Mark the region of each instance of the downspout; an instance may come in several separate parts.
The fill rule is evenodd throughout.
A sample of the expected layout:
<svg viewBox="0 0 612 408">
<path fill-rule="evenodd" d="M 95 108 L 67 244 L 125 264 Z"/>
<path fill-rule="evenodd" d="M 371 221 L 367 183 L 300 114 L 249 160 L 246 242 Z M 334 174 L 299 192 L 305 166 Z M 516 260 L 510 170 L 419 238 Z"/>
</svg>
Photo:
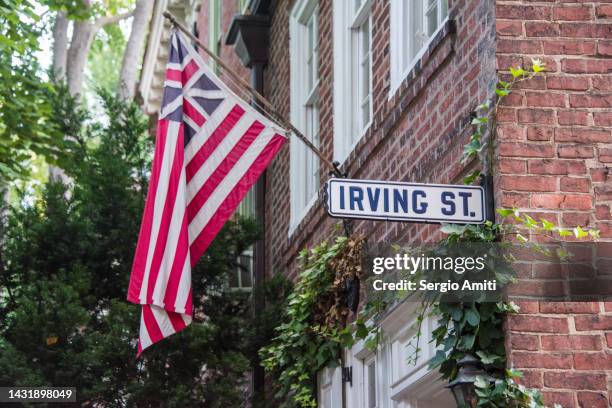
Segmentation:
<svg viewBox="0 0 612 408">
<path fill-rule="evenodd" d="M 269 16 L 254 13 L 247 15 L 235 15 L 230 25 L 225 42 L 228 45 L 234 45 L 234 50 L 244 66 L 251 69 L 251 85 L 259 94 L 264 94 L 264 69 L 268 60 L 268 48 Z M 255 216 L 261 227 L 262 238 L 255 243 L 254 252 L 254 294 L 261 293 L 260 289 L 265 279 L 266 272 L 265 245 L 265 200 L 266 170 L 260 176 L 255 185 Z M 255 361 L 252 368 L 253 393 L 262 393 L 265 389 L 265 372 L 259 361 Z M 253 296 L 253 309 L 255 313 L 265 307 L 265 299 L 261 296 Z M 259 2 L 259 7 L 264 6 L 263 2 Z M 254 102 L 253 107 L 260 109 Z"/>
<path fill-rule="evenodd" d="M 255 265 L 254 278 L 254 283 L 255 293 L 261 293 L 260 289 L 265 279 L 266 262 L 265 255 L 265 237 L 266 233 L 265 206 L 266 174 L 268 170 L 264 170 L 259 177 L 255 186 L 255 217 L 261 227 L 261 238 L 255 243 L 254 254 Z M 263 72 L 265 64 L 262 62 L 257 62 L 252 65 L 251 72 L 251 86 L 258 92 L 263 95 Z M 265 383 L 265 373 L 263 367 L 259 364 L 255 364 L 253 368 L 253 387 L 254 391 L 260 391 L 264 389 Z M 263 296 L 253 296 L 254 311 L 262 310 L 265 306 Z"/>
</svg>

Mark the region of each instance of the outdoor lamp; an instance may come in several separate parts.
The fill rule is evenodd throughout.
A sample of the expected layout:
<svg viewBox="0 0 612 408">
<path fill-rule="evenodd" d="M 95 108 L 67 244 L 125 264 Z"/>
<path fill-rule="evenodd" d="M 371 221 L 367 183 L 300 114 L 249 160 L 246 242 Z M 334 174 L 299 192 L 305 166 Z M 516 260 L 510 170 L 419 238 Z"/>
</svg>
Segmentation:
<svg viewBox="0 0 612 408">
<path fill-rule="evenodd" d="M 483 377 L 488 380 L 493 381 L 494 379 L 484 370 L 480 361 L 472 355 L 467 355 L 457 363 L 458 367 L 458 373 L 456 378 L 446 386 L 452 392 L 458 407 L 461 408 L 469 408 L 476 407 L 478 402 L 477 396 L 475 392 L 475 382 L 477 377 Z"/>
</svg>

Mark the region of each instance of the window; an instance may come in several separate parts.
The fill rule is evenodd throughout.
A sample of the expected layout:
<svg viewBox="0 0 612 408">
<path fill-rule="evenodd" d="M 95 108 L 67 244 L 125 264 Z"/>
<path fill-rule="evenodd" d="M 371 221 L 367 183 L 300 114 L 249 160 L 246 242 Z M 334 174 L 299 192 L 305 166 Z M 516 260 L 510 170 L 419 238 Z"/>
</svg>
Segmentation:
<svg viewBox="0 0 612 408">
<path fill-rule="evenodd" d="M 230 279 L 229 284 L 232 289 L 243 290 L 251 290 L 252 286 L 254 268 L 253 255 L 252 249 L 249 249 L 240 255 L 237 260 L 235 273 L 230 275 Z"/>
<path fill-rule="evenodd" d="M 245 14 L 247 8 L 249 4 L 250 0 L 239 0 L 238 3 L 238 13 L 243 14 Z"/>
<path fill-rule="evenodd" d="M 208 45 L 210 50 L 216 55 L 220 55 L 221 33 L 221 0 L 209 0 L 209 24 Z M 217 63 L 211 59 L 210 61 L 210 65 L 214 70 L 216 74 L 219 74 L 219 68 Z"/>
<path fill-rule="evenodd" d="M 254 273 L 253 250 L 253 246 L 250 246 L 247 250 L 240 255 L 237 260 L 237 264 L 236 273 L 230 277 L 230 286 L 235 289 L 245 289 L 250 290 L 252 286 Z M 236 213 L 240 216 L 254 218 L 256 217 L 256 186 L 253 186 L 248 192 L 238 206 Z"/>
<path fill-rule="evenodd" d="M 377 408 L 376 389 L 376 361 L 373 355 L 369 360 L 365 362 L 364 367 L 364 373 L 365 385 L 364 390 L 365 394 L 364 399 L 366 402 L 366 408 Z"/>
<path fill-rule="evenodd" d="M 375 353 L 367 348 L 364 341 L 359 341 L 350 349 L 344 350 L 344 365 L 353 369 L 352 386 L 348 383 L 343 383 L 347 406 L 353 408 L 435 408 L 456 406 L 451 393 L 446 387 L 447 383 L 441 379 L 438 371 L 429 369 L 428 362 L 435 354 L 436 350 L 431 333 L 436 326 L 434 320 L 427 314 L 420 325 L 422 331 L 419 338 L 417 327 L 417 312 L 413 302 L 403 302 L 395 306 L 391 312 L 379 322 L 384 335 Z M 416 347 L 420 350 L 415 359 Z M 318 389 L 323 390 L 320 383 Z"/>
<path fill-rule="evenodd" d="M 244 217 L 248 217 L 255 218 L 256 216 L 255 200 L 256 200 L 255 194 L 255 190 L 256 186 L 254 185 L 248 192 L 240 203 L 237 210 L 238 214 Z"/>
<path fill-rule="evenodd" d="M 319 146 L 318 69 L 318 34 L 317 5 L 315 0 L 303 0 L 297 2 L 293 9 L 290 22 L 290 58 L 291 80 L 291 119 L 294 124 L 315 146 Z M 290 233 L 294 229 L 311 206 L 316 200 L 319 183 L 319 161 L 316 155 L 301 141 L 293 134 L 290 146 L 290 202 L 291 220 Z"/>
<path fill-rule="evenodd" d="M 371 6 L 372 0 L 355 0 L 351 1 L 333 1 L 334 29 L 334 159 L 343 163 L 370 124 L 372 115 L 371 52 Z"/>
<path fill-rule="evenodd" d="M 443 25 L 448 16 L 448 0 L 416 0 L 412 1 L 396 0 L 391 0 L 391 39 L 391 94 L 395 91 L 419 58 L 431 39 Z"/>
<path fill-rule="evenodd" d="M 320 371 L 317 376 L 318 393 L 317 398 L 318 408 L 343 408 L 342 399 L 342 382 L 341 367 L 336 367 L 334 368 L 328 367 Z"/>
</svg>

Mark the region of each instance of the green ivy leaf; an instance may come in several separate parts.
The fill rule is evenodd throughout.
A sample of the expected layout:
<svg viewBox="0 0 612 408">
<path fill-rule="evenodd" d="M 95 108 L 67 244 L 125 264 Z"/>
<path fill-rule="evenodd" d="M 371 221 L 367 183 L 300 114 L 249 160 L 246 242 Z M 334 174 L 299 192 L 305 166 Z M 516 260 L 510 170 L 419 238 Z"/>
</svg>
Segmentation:
<svg viewBox="0 0 612 408">
<path fill-rule="evenodd" d="M 488 388 L 490 384 L 489 383 L 483 376 L 477 376 L 474 382 L 475 387 L 482 389 Z"/>
<path fill-rule="evenodd" d="M 429 367 L 431 368 L 435 368 L 439 366 L 445 361 L 447 357 L 445 352 L 441 350 L 438 350 L 435 355 L 429 362 Z"/>
<path fill-rule="evenodd" d="M 469 185 L 471 184 L 479 178 L 481 174 L 480 170 L 473 170 L 468 176 L 464 177 L 463 182 L 464 184 Z"/>
<path fill-rule="evenodd" d="M 503 217 L 507 217 L 514 214 L 516 210 L 514 209 L 508 209 L 498 208 L 496 211 L 497 213 Z"/>
<path fill-rule="evenodd" d="M 541 218 L 540 221 L 541 219 L 543 229 L 547 231 L 551 231 L 554 230 L 555 226 L 553 223 Z"/>
<path fill-rule="evenodd" d="M 472 349 L 474 345 L 475 341 L 475 335 L 473 334 L 462 335 L 459 345 L 459 348 L 463 350 L 468 351 Z"/>
<path fill-rule="evenodd" d="M 534 73 L 538 73 L 544 71 L 545 71 L 545 63 L 540 60 L 541 59 L 534 59 L 536 58 L 532 59 L 532 70 Z"/>
<path fill-rule="evenodd" d="M 589 229 L 588 232 L 590 236 L 594 239 L 599 239 L 600 237 L 600 231 L 598 230 L 593 229 Z"/>
<path fill-rule="evenodd" d="M 580 226 L 578 226 L 573 229 L 573 233 L 575 237 L 579 239 L 582 238 L 589 236 L 588 232 L 583 230 Z"/>
<path fill-rule="evenodd" d="M 476 309 L 472 308 L 473 309 L 468 309 L 466 312 L 466 319 L 467 321 L 470 325 L 475 327 L 479 325 L 480 319 L 480 315 Z"/>
<path fill-rule="evenodd" d="M 504 97 L 510 94 L 510 92 L 509 90 L 501 89 L 496 89 L 495 91 L 498 96 L 500 97 Z"/>
<path fill-rule="evenodd" d="M 510 71 L 513 77 L 514 78 L 518 78 L 523 76 L 527 74 L 527 73 L 523 68 L 519 66 L 517 69 L 510 67 Z"/>
<path fill-rule="evenodd" d="M 453 234 L 462 235 L 465 231 L 467 227 L 465 225 L 453 224 L 444 224 L 440 229 L 440 231 L 446 234 Z"/>
</svg>

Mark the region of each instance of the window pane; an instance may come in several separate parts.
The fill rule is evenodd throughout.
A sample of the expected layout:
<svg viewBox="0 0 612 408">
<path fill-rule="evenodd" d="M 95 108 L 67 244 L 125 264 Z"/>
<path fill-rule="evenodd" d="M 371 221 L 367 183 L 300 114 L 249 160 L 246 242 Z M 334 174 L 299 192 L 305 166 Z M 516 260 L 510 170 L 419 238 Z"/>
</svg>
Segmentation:
<svg viewBox="0 0 612 408">
<path fill-rule="evenodd" d="M 356 13 L 359 9 L 360 8 L 362 3 L 363 3 L 363 0 L 354 0 L 354 11 L 352 12 Z"/>
<path fill-rule="evenodd" d="M 373 360 L 367 367 L 367 379 L 368 395 L 367 408 L 376 408 L 376 384 L 375 363 Z"/>
<path fill-rule="evenodd" d="M 440 0 L 441 8 L 441 20 L 444 20 L 448 15 L 448 0 Z"/>
<path fill-rule="evenodd" d="M 428 37 L 431 37 L 436 30 L 437 28 L 438 23 L 437 8 L 437 0 L 434 0 L 430 5 L 427 11 Z"/>
<path fill-rule="evenodd" d="M 418 53 L 424 42 L 425 33 L 423 27 L 423 15 L 424 17 L 422 1 L 414 1 L 410 2 L 410 6 L 405 8 L 409 9 L 410 16 L 409 16 L 411 24 L 410 25 L 411 29 L 409 35 L 409 43 L 410 57 L 408 63 L 410 63 Z"/>
<path fill-rule="evenodd" d="M 362 44 L 362 55 L 369 54 L 370 50 L 370 36 L 369 19 L 364 22 L 364 23 L 361 28 Z"/>
<path fill-rule="evenodd" d="M 252 287 L 252 280 L 253 266 L 252 261 L 253 259 L 251 255 L 245 254 L 241 256 L 241 287 L 246 288 Z"/>
<path fill-rule="evenodd" d="M 363 128 L 369 123 L 370 119 L 370 103 L 369 96 L 364 102 L 362 106 L 362 121 L 363 119 L 362 128 Z"/>
<path fill-rule="evenodd" d="M 313 40 L 312 65 L 313 69 L 312 76 L 312 85 L 313 85 L 316 84 L 318 77 L 318 24 L 316 11 L 315 11 L 312 18 L 313 20 Z M 311 85 L 311 91 L 312 87 Z"/>
</svg>

